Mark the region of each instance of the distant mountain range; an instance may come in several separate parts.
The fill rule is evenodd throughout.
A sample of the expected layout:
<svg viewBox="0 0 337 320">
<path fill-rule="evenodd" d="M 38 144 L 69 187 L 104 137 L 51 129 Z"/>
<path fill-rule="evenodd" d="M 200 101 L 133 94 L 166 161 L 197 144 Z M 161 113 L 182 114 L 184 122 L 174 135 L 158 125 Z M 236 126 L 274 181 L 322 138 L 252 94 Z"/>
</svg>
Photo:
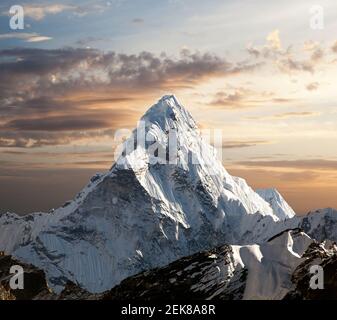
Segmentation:
<svg viewBox="0 0 337 320">
<path fill-rule="evenodd" d="M 305 284 L 309 275 L 305 270 L 313 263 L 326 266 L 329 270 L 336 265 L 336 247 L 331 241 L 337 241 L 337 211 L 333 209 L 318 210 L 303 217 L 298 216 L 275 189 L 253 191 L 243 179 L 231 176 L 217 158 L 213 147 L 203 140 L 191 115 L 173 96 L 165 96 L 146 112 L 131 136 L 124 144 L 119 158 L 106 174 L 96 174 L 76 198 L 50 213 L 35 213 L 22 217 L 10 212 L 0 215 L 0 251 L 4 252 L 0 260 L 0 297 L 19 298 L 8 287 L 8 278 L 5 271 L 11 261 L 22 264 L 46 278 L 40 292 L 31 294 L 30 298 L 109 299 L 138 298 L 155 299 L 158 294 L 171 299 L 188 293 L 190 297 L 201 299 L 251 299 L 316 298 Z M 176 151 L 173 158 L 169 151 L 173 140 Z M 332 278 L 326 279 L 331 287 L 336 286 L 336 282 Z M 146 135 L 145 143 L 139 143 L 139 135 Z"/>
</svg>

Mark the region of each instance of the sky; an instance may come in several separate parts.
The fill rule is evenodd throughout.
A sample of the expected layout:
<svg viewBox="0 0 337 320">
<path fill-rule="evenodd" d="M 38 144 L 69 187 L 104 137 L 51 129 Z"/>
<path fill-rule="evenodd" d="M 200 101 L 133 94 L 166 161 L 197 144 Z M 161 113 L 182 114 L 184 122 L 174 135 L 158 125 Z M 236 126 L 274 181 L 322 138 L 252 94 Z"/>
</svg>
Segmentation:
<svg viewBox="0 0 337 320">
<path fill-rule="evenodd" d="M 142 114 L 164 94 L 174 94 L 192 114 L 201 128 L 221 129 L 223 134 L 223 164 L 231 174 L 243 177 L 254 188 L 276 187 L 299 215 L 314 209 L 337 206 L 337 100 L 336 87 L 337 65 L 337 3 L 332 0 L 310 2 L 306 1 L 280 1 L 160 0 L 12 1 L 4 0 L 0 4 L 0 212 L 10 211 L 22 214 L 59 207 L 82 189 L 93 174 L 106 171 L 112 166 L 115 145 L 114 134 L 117 129 L 124 128 L 133 129 Z M 21 5 L 24 10 L 24 29 L 13 30 L 9 27 L 11 5 Z"/>
</svg>

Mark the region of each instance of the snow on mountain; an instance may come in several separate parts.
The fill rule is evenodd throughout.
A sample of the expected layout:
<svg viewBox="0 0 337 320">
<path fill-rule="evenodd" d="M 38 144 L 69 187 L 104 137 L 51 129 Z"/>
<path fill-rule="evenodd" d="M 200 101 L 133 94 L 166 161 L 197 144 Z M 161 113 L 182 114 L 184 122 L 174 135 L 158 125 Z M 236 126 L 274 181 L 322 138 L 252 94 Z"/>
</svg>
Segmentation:
<svg viewBox="0 0 337 320">
<path fill-rule="evenodd" d="M 310 237 L 301 232 L 291 231 L 287 231 L 265 243 L 257 245 L 238 247 L 237 251 L 243 264 L 248 270 L 248 274 L 245 291 L 243 298 L 248 300 L 255 299 L 282 299 L 292 286 L 291 279 L 292 273 L 299 264 L 303 261 L 302 256 L 308 247 L 313 241 Z"/>
<path fill-rule="evenodd" d="M 330 208 L 326 208 L 310 212 L 306 215 L 302 216 L 297 215 L 285 220 L 276 222 L 273 227 L 267 230 L 261 240 L 264 241 L 276 234 L 280 233 L 285 230 L 296 229 L 301 229 L 313 239 L 320 242 L 327 240 L 329 240 L 337 242 L 337 210 Z"/>
<path fill-rule="evenodd" d="M 300 289 L 303 294 L 309 291 L 310 278 L 309 267 L 313 264 L 320 264 L 330 260 L 335 263 L 337 259 L 337 251 L 335 246 L 327 244 L 320 244 L 314 241 L 304 233 L 298 230 L 284 232 L 260 245 L 233 246 L 225 245 L 178 260 L 163 268 L 147 271 L 125 280 L 104 296 L 109 299 L 153 300 L 158 299 L 182 299 L 187 296 L 193 299 L 240 300 L 238 299 L 277 300 L 282 299 Z"/>
<path fill-rule="evenodd" d="M 329 241 L 319 242 L 312 240 L 303 232 L 297 229 L 283 232 L 261 245 L 236 246 L 224 245 L 194 254 L 177 260 L 164 267 L 146 271 L 126 279 L 110 290 L 99 294 L 91 294 L 73 283 L 67 282 L 64 290 L 59 294 L 49 291 L 44 272 L 31 265 L 27 265 L 0 252 L 0 300 L 5 299 L 72 300 L 76 299 L 93 300 L 139 300 L 143 301 L 184 299 L 188 297 L 193 300 L 222 300 L 261 299 L 265 300 L 294 299 L 335 299 L 337 284 L 336 278 L 337 254 L 337 245 Z M 14 265 L 21 265 L 25 271 L 25 290 L 11 290 L 9 284 L 10 267 Z M 321 265 L 324 270 L 324 289 L 316 290 L 309 289 L 312 275 L 309 271 L 312 265 Z"/>
<path fill-rule="evenodd" d="M 27 263 L 31 263 L 46 272 L 49 283 L 56 290 L 61 290 L 65 283 L 69 280 L 92 292 L 101 292 L 111 288 L 122 280 L 141 271 L 164 265 L 182 257 L 226 243 L 241 245 L 259 243 L 282 217 L 278 206 L 273 207 L 250 188 L 243 179 L 231 176 L 216 157 L 215 150 L 201 138 L 193 119 L 187 110 L 183 108 L 174 96 L 165 96 L 147 111 L 129 139 L 125 142 L 120 156 L 108 173 L 94 176 L 89 183 L 77 196 L 73 201 L 54 211 L 47 214 L 37 213 L 23 217 L 12 214 L 0 215 L 0 249 Z M 167 152 L 173 144 L 176 148 L 176 153 L 172 154 Z M 144 143 L 137 138 L 143 134 L 147 135 Z"/>
<path fill-rule="evenodd" d="M 265 300 L 286 299 L 336 299 L 336 292 L 337 284 L 335 274 L 337 263 L 337 245 L 330 241 L 318 242 L 311 239 L 303 232 L 298 229 L 284 232 L 275 236 L 264 244 L 240 246 L 223 245 L 179 259 L 164 267 L 152 269 L 127 278 L 110 290 L 99 294 L 91 294 L 71 282 L 67 283 L 64 290 L 59 294 L 50 291 L 47 285 L 43 271 L 4 255 L 0 251 L 0 299 L 33 299 L 52 300 L 56 299 L 115 300 L 139 300 L 143 301 L 184 299 L 188 296 L 191 300 L 222 300 L 261 299 Z M 10 267 L 15 264 L 23 266 L 25 273 L 25 290 L 11 290 L 8 284 Z M 309 289 L 312 275 L 309 271 L 312 265 L 321 265 L 324 270 L 324 289 L 318 290 Z"/>
<path fill-rule="evenodd" d="M 274 188 L 270 188 L 272 189 L 257 189 L 256 191 L 263 199 L 269 203 L 272 208 L 275 215 L 281 220 L 283 220 L 291 218 L 295 216 L 296 214 L 293 210 L 278 191 Z"/>
<path fill-rule="evenodd" d="M 305 216 L 300 219 L 299 227 L 305 231 L 309 235 L 314 239 L 321 242 L 322 241 L 329 239 L 329 240 L 337 242 L 337 210 L 330 208 L 326 208 L 310 212 Z"/>
</svg>

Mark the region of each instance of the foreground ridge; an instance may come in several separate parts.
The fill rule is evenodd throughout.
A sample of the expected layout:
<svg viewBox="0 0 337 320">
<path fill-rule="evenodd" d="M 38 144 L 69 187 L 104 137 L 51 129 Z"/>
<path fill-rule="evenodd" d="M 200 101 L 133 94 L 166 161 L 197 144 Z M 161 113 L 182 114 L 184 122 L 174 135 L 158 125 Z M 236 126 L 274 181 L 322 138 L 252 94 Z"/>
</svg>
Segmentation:
<svg viewBox="0 0 337 320">
<path fill-rule="evenodd" d="M 127 278 L 111 290 L 98 294 L 91 294 L 74 283 L 68 282 L 60 294 L 53 293 L 47 286 L 43 271 L 37 269 L 32 266 L 28 266 L 7 256 L 0 256 L 0 267 L 4 274 L 11 264 L 21 264 L 27 271 L 24 295 L 18 290 L 11 290 L 8 285 L 8 277 L 0 276 L 0 299 L 19 299 L 70 300 L 68 299 L 133 301 L 176 300 L 184 300 L 188 297 L 193 300 L 202 300 L 285 299 L 289 300 L 306 299 L 336 299 L 337 281 L 335 274 L 337 262 L 337 245 L 329 241 L 320 243 L 313 240 L 300 230 L 285 231 L 261 245 L 238 246 L 224 245 L 189 256 L 177 260 L 164 267 L 152 269 Z M 310 284 L 312 274 L 307 271 L 314 265 L 323 267 L 325 272 L 324 283 L 324 289 L 318 290 L 311 289 Z"/>
</svg>

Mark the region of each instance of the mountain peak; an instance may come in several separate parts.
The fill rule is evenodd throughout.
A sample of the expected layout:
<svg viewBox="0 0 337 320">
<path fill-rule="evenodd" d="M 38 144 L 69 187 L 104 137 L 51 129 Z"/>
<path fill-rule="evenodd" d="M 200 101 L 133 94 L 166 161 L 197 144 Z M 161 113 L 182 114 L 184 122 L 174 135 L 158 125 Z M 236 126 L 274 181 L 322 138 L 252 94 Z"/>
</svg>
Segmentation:
<svg viewBox="0 0 337 320">
<path fill-rule="evenodd" d="M 147 112 L 148 113 L 154 112 L 156 111 L 160 111 L 157 109 L 160 109 L 162 111 L 167 111 L 165 110 L 174 111 L 179 111 L 183 108 L 182 107 L 175 95 L 171 94 L 169 95 L 165 95 L 160 98 L 157 103 L 151 106 Z"/>
<path fill-rule="evenodd" d="M 123 144 L 120 156 L 110 171 L 103 175 L 95 176 L 71 203 L 64 207 L 57 209 L 50 215 L 31 215 L 22 220 L 14 217 L 0 216 L 0 250 L 46 270 L 51 286 L 56 290 L 62 289 L 67 279 L 92 292 L 100 292 L 109 289 L 124 279 L 141 271 L 165 265 L 179 258 L 226 243 L 239 244 L 255 243 L 263 240 L 268 230 L 273 230 L 275 223 L 280 220 L 271 206 L 250 188 L 244 180 L 230 175 L 216 156 L 215 150 L 200 134 L 191 115 L 172 94 L 163 97 L 147 111 L 130 137 Z"/>
<path fill-rule="evenodd" d="M 196 129 L 197 127 L 195 122 L 192 116 L 178 100 L 174 95 L 165 95 L 159 99 L 157 103 L 151 106 L 141 119 L 141 121 L 148 123 L 158 124 L 161 129 L 165 129 L 172 128 L 172 122 L 178 122 L 182 125 L 186 125 L 191 128 Z M 174 126 L 178 128 L 180 126 Z"/>
<path fill-rule="evenodd" d="M 260 189 L 256 190 L 256 193 L 267 202 L 268 202 L 279 219 L 283 220 L 294 217 L 296 214 L 293 210 L 278 191 L 276 188 L 269 188 L 267 189 Z"/>
</svg>

